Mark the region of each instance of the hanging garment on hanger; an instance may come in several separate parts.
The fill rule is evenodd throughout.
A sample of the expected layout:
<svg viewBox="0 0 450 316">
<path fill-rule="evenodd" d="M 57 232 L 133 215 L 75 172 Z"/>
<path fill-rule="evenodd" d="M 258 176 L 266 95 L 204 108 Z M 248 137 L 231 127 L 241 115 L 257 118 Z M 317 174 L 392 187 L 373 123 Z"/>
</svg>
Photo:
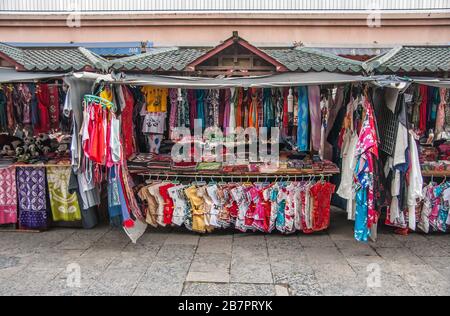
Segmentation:
<svg viewBox="0 0 450 316">
<path fill-rule="evenodd" d="M 188 204 L 184 195 L 184 191 L 186 188 L 185 184 L 172 187 L 167 190 L 169 195 L 173 200 L 174 206 L 174 210 L 172 219 L 172 223 L 177 226 L 180 226 L 184 224 L 186 220 L 186 215 L 190 210 Z"/>
<path fill-rule="evenodd" d="M 419 125 L 418 127 L 421 133 L 424 134 L 427 132 L 427 114 L 428 94 L 428 87 L 424 85 L 420 85 L 419 92 L 420 92 L 421 100 L 420 108 Z"/>
<path fill-rule="evenodd" d="M 206 127 L 219 127 L 219 118 L 220 104 L 219 97 L 220 93 L 218 89 L 212 89 L 208 91 L 208 92 L 206 104 L 207 104 Z"/>
<path fill-rule="evenodd" d="M 409 228 L 414 231 L 416 230 L 416 208 L 418 201 L 423 200 L 423 181 L 420 164 L 418 151 L 416 142 L 413 135 L 409 132 L 409 137 L 410 139 L 409 144 L 410 164 L 409 179 L 407 195 L 407 202 L 409 218 L 408 220 L 409 224 Z"/>
<path fill-rule="evenodd" d="M 235 113 L 236 128 L 245 126 L 244 125 L 244 104 L 243 106 L 244 98 L 244 92 L 243 88 L 236 88 Z"/>
<path fill-rule="evenodd" d="M 194 90 L 188 90 L 187 93 L 187 97 L 189 105 L 190 113 L 189 111 L 190 121 L 190 127 L 192 131 L 194 128 L 195 120 L 196 120 L 198 116 L 197 111 L 197 102 L 196 91 Z"/>
<path fill-rule="evenodd" d="M 356 193 L 356 208 L 355 237 L 358 241 L 367 242 L 370 235 L 370 230 L 372 226 L 378 222 L 378 214 L 375 209 L 374 202 L 373 180 L 374 160 L 378 160 L 378 141 L 375 126 L 374 116 L 372 106 L 366 98 L 364 104 L 366 113 L 360 133 L 356 151 L 357 162 L 355 170 L 355 176 L 359 188 Z"/>
<path fill-rule="evenodd" d="M 18 208 L 17 199 L 16 174 L 16 170 L 13 166 L 8 168 L 0 168 L 0 225 L 11 224 L 17 223 L 17 206 Z"/>
<path fill-rule="evenodd" d="M 169 89 L 170 106 L 169 125 L 170 138 L 173 138 L 172 133 L 175 128 L 179 126 L 177 123 L 178 119 L 179 108 L 178 93 L 178 89 Z"/>
<path fill-rule="evenodd" d="M 236 217 L 235 228 L 240 231 L 242 232 L 246 232 L 247 228 L 245 224 L 245 216 L 250 206 L 250 202 L 243 186 L 239 185 L 230 191 L 231 195 L 236 203 L 238 207 L 238 212 Z"/>
<path fill-rule="evenodd" d="M 69 222 L 81 220 L 81 212 L 76 194 L 70 194 L 68 190 L 71 171 L 71 167 L 49 167 L 47 170 L 47 178 L 50 202 L 53 217 L 53 221 L 62 221 Z"/>
<path fill-rule="evenodd" d="M 324 159 L 325 148 L 326 138 L 326 131 L 328 127 L 329 104 L 329 96 L 325 96 L 327 97 L 323 97 L 320 103 L 321 115 L 321 129 L 320 144 L 319 155 L 322 160 Z"/>
<path fill-rule="evenodd" d="M 222 126 L 224 130 L 224 134 L 227 135 L 227 130 L 230 126 L 231 116 L 231 90 L 229 89 L 223 89 L 225 90 L 221 90 L 223 94 L 223 99 L 221 99 L 223 102 L 223 124 Z"/>
<path fill-rule="evenodd" d="M 320 86 L 308 86 L 308 94 L 309 108 L 311 127 L 311 149 L 315 151 L 319 151 L 321 143 L 321 124 L 320 91 Z"/>
<path fill-rule="evenodd" d="M 9 85 L 4 86 L 6 98 L 7 100 L 6 109 L 8 125 L 9 132 L 13 132 L 16 126 L 16 121 L 14 115 L 13 93 L 13 85 L 9 84 Z"/>
<path fill-rule="evenodd" d="M 128 160 L 133 154 L 137 152 L 136 145 L 135 128 L 135 124 L 133 118 L 134 108 L 135 102 L 132 94 L 128 87 L 122 84 L 120 87 L 124 98 L 125 103 L 124 104 L 125 106 L 122 110 L 122 112 L 120 117 L 122 124 L 121 123 L 124 146 L 125 159 Z"/>
<path fill-rule="evenodd" d="M 197 187 L 191 186 L 185 190 L 185 193 L 190 202 L 192 215 L 192 229 L 194 232 L 205 233 L 206 231 L 205 218 L 204 220 L 205 210 L 204 199 L 199 196 L 198 193 Z"/>
<path fill-rule="evenodd" d="M 31 104 L 32 96 L 29 87 L 27 84 L 19 84 L 18 86 L 19 98 L 19 104 L 15 104 L 22 109 L 22 123 L 25 125 L 31 124 L 31 107 L 30 102 Z M 58 114 L 59 112 L 59 106 L 58 108 Z"/>
<path fill-rule="evenodd" d="M 264 88 L 263 91 L 263 106 L 264 110 L 263 111 L 264 123 L 264 127 L 269 128 L 273 127 L 275 126 L 274 107 L 272 95 L 272 90 L 269 88 Z"/>
<path fill-rule="evenodd" d="M 19 215 L 19 221 L 20 227 L 31 229 L 47 229 L 49 221 L 46 195 L 47 197 L 46 180 L 46 172 L 45 168 L 37 167 L 19 167 L 16 174 L 17 180 L 18 205 Z"/>
<path fill-rule="evenodd" d="M 221 228 L 221 224 L 219 222 L 219 215 L 221 210 L 223 206 L 218 195 L 218 190 L 219 190 L 218 186 L 214 184 L 215 185 L 210 185 L 206 188 L 206 192 L 211 200 L 210 217 L 209 222 L 211 226 L 217 228 Z"/>
<path fill-rule="evenodd" d="M 445 122 L 445 110 L 448 105 L 447 106 L 446 99 L 447 89 L 441 87 L 440 92 L 440 102 L 438 106 L 436 118 L 435 131 L 435 139 L 438 140 L 442 139 L 442 133 L 444 132 Z"/>
<path fill-rule="evenodd" d="M 315 232 L 324 230 L 328 229 L 330 222 L 330 213 L 331 197 L 335 190 L 335 185 L 327 182 L 322 183 L 321 180 L 314 185 L 310 189 L 310 193 L 313 198 L 313 229 Z"/>
<path fill-rule="evenodd" d="M 36 93 L 38 101 L 39 125 L 35 126 L 34 130 L 35 134 L 44 133 L 48 133 L 50 130 L 50 119 L 49 115 L 50 97 L 50 93 L 49 88 L 47 84 L 39 84 L 36 90 Z"/>
<path fill-rule="evenodd" d="M 55 85 L 51 84 L 49 86 L 48 84 L 50 99 L 49 105 L 48 107 L 50 124 L 50 128 L 56 130 L 60 129 L 60 106 L 59 95 L 58 86 L 56 83 Z"/>
<path fill-rule="evenodd" d="M 259 100 L 256 88 L 251 88 L 253 89 L 249 89 L 250 100 L 249 117 L 248 127 L 259 129 L 259 118 L 258 107 L 259 109 L 258 102 Z"/>
<path fill-rule="evenodd" d="M 0 91 L 0 132 L 6 132 L 8 128 L 7 115 L 7 98 L 5 93 L 3 89 L 4 89 L 3 87 Z"/>
<path fill-rule="evenodd" d="M 197 112 L 196 110 L 197 115 L 196 119 L 200 121 L 200 125 L 202 129 L 204 129 L 206 125 L 206 120 L 205 122 L 206 117 L 205 108 L 206 102 L 205 98 L 206 94 L 205 90 L 196 90 L 196 96 L 197 100 L 196 104 L 197 106 Z"/>
<path fill-rule="evenodd" d="M 167 107 L 169 92 L 169 90 L 165 88 L 159 88 L 148 86 L 144 86 L 141 90 L 145 97 L 147 110 L 148 112 L 152 113 L 167 112 Z"/>
<path fill-rule="evenodd" d="M 298 87 L 298 118 L 297 141 L 298 151 L 309 151 L 309 110 L 308 91 L 307 87 Z"/>
<path fill-rule="evenodd" d="M 170 196 L 168 192 L 168 190 L 174 187 L 175 185 L 171 183 L 167 183 L 159 188 L 159 192 L 162 197 L 164 201 L 163 220 L 164 224 L 166 225 L 170 225 L 172 224 L 174 209 L 174 205 L 173 200 Z"/>
<path fill-rule="evenodd" d="M 143 186 L 138 192 L 138 196 L 144 205 L 145 209 L 145 219 L 148 224 L 156 228 L 158 226 L 156 220 L 156 212 L 157 204 L 156 200 L 149 192 L 149 187 L 151 186 Z M 150 210 L 151 208 L 153 211 L 152 213 Z"/>
</svg>

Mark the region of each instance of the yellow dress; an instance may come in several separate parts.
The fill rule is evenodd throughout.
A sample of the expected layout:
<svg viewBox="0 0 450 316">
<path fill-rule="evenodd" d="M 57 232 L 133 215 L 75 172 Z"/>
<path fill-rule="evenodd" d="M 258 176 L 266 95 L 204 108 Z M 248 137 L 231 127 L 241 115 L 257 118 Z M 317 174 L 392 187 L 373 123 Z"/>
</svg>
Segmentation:
<svg viewBox="0 0 450 316">
<path fill-rule="evenodd" d="M 193 186 L 185 190 L 185 193 L 190 202 L 191 206 L 192 214 L 192 230 L 196 232 L 202 233 L 206 233 L 206 227 L 204 218 L 205 214 L 205 203 L 203 198 L 198 195 L 197 187 Z"/>
</svg>

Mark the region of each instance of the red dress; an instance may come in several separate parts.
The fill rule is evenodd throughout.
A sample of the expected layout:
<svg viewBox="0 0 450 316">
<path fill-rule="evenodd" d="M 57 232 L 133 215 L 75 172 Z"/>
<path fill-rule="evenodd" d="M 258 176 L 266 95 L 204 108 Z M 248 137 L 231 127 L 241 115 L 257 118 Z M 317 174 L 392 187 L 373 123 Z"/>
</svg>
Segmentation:
<svg viewBox="0 0 450 316">
<path fill-rule="evenodd" d="M 48 110 L 50 103 L 50 94 L 48 84 L 39 84 L 36 90 L 36 93 L 38 102 L 39 122 L 34 128 L 35 134 L 43 133 L 47 133 L 50 131 L 50 127 L 49 110 Z"/>
<path fill-rule="evenodd" d="M 313 231 L 320 231 L 325 230 L 329 227 L 330 221 L 330 211 L 331 197 L 335 190 L 335 185 L 327 182 L 325 183 L 319 182 L 312 186 L 310 190 L 310 194 L 313 199 L 313 212 L 312 216 L 313 220 Z"/>
<path fill-rule="evenodd" d="M 163 197 L 164 201 L 163 221 L 165 225 L 170 225 L 172 224 L 174 208 L 174 203 L 168 192 L 169 189 L 175 186 L 174 184 L 168 184 L 160 187 L 159 190 L 160 195 Z"/>
<path fill-rule="evenodd" d="M 127 87 L 123 86 L 122 88 L 125 101 L 125 107 L 122 112 L 121 117 L 122 115 L 122 129 L 124 145 L 125 155 L 126 160 L 136 152 L 133 131 L 134 131 L 133 122 L 134 100 L 133 95 Z"/>
</svg>

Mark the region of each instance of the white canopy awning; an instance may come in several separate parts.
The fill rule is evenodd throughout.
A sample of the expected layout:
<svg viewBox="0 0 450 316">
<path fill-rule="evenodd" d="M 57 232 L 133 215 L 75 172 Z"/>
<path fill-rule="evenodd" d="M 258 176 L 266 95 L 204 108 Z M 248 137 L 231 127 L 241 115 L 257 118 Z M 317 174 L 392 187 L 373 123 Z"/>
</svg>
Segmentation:
<svg viewBox="0 0 450 316">
<path fill-rule="evenodd" d="M 75 77 L 81 79 L 89 79 L 99 81 L 101 80 L 117 84 L 125 84 L 142 86 L 147 85 L 158 87 L 175 88 L 200 89 L 213 89 L 239 87 L 257 87 L 261 88 L 316 85 L 339 84 L 367 81 L 373 80 L 367 77 L 324 72 L 300 73 L 287 73 L 272 75 L 251 77 L 235 78 L 212 78 L 167 76 L 144 74 L 131 74 L 103 75 L 92 73 L 84 73 L 74 73 Z"/>
<path fill-rule="evenodd" d="M 14 69 L 10 68 L 0 68 L 0 83 L 26 82 L 32 82 L 38 80 L 48 79 L 59 78 L 66 76 L 66 74 L 56 73 L 47 73 L 25 72 L 19 72 Z"/>
</svg>

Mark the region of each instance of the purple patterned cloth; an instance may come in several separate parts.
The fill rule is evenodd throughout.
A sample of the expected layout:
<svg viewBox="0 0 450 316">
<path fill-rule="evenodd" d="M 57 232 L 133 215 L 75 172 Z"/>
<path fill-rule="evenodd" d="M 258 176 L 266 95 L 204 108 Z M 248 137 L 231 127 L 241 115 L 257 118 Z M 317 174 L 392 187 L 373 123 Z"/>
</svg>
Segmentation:
<svg viewBox="0 0 450 316">
<path fill-rule="evenodd" d="M 47 228 L 49 216 L 46 199 L 47 194 L 46 190 L 46 177 L 45 168 L 25 167 L 17 168 L 17 191 L 18 197 L 19 219 L 20 227 L 32 229 L 40 229 Z"/>
</svg>

